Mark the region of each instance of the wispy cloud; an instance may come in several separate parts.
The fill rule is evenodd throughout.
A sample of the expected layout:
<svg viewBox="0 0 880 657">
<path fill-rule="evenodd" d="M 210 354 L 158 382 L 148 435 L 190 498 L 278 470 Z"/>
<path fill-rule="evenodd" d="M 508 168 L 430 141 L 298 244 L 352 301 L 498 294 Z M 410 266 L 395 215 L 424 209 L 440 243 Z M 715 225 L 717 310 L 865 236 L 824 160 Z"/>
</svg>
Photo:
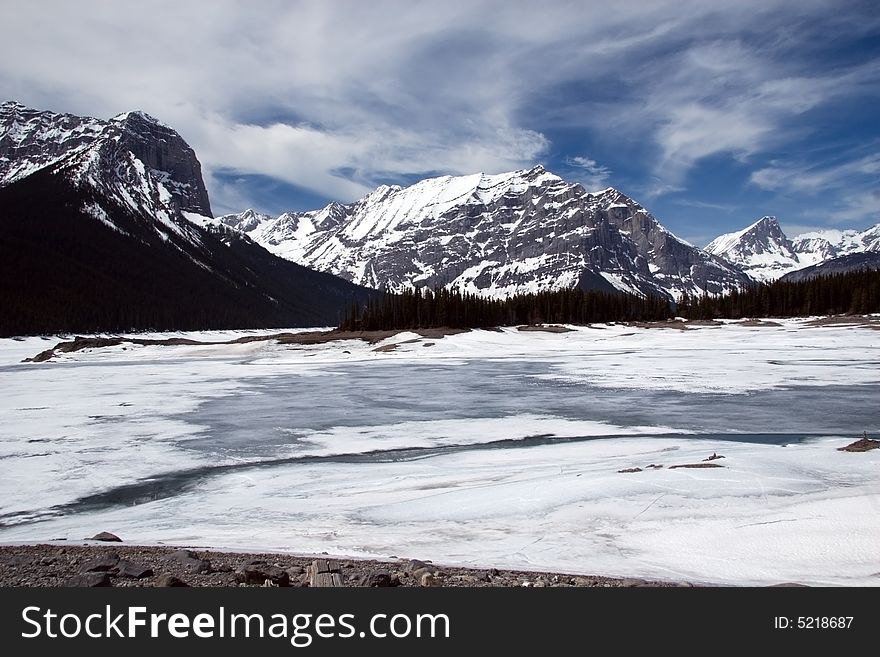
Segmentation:
<svg viewBox="0 0 880 657">
<path fill-rule="evenodd" d="M 573 174 L 573 178 L 580 182 L 589 190 L 597 190 L 605 188 L 612 173 L 608 167 L 601 165 L 593 159 L 586 156 L 579 155 L 566 158 L 565 163 Z"/>
<path fill-rule="evenodd" d="M 805 218 L 820 218 L 829 224 L 836 225 L 846 225 L 858 222 L 880 223 L 880 189 L 873 189 L 858 193 L 847 193 L 828 209 L 807 210 L 800 215 Z"/>
<path fill-rule="evenodd" d="M 800 162 L 774 161 L 768 166 L 755 171 L 750 178 L 750 182 L 764 189 L 796 191 L 816 194 L 862 182 L 866 176 L 873 182 L 880 182 L 880 153 L 872 153 L 861 157 L 833 165 L 816 165 Z"/>
<path fill-rule="evenodd" d="M 767 166 L 753 172 L 750 178 L 752 184 L 762 189 L 809 198 L 813 201 L 798 214 L 802 220 L 820 221 L 826 225 L 838 225 L 848 223 L 880 222 L 880 154 L 873 152 L 862 154 L 866 148 L 875 149 L 877 144 L 858 147 L 854 152 L 840 154 L 834 164 L 814 164 L 801 161 L 774 160 Z"/>
<path fill-rule="evenodd" d="M 273 177 L 340 200 L 352 200 L 380 182 L 422 173 L 495 172 L 525 167 L 556 153 L 591 186 L 602 186 L 623 167 L 605 154 L 627 151 L 627 165 L 641 170 L 630 182 L 658 196 L 687 187 L 688 174 L 704 159 L 723 153 L 746 161 L 800 135 L 790 124 L 799 115 L 877 84 L 879 67 L 874 59 L 818 68 L 807 55 L 831 33 L 854 39 L 877 31 L 880 19 L 869 2 L 802 0 L 795 9 L 789 0 L 749 0 L 723 4 L 692 0 L 595 2 L 547 1 L 538 12 L 532 4 L 482 0 L 423 2 L 331 0 L 320 2 L 213 0 L 209 3 L 149 0 L 136 3 L 48 0 L 38 3 L 5 3 L 0 9 L 5 32 L 0 44 L 0 95 L 41 107 L 104 116 L 139 107 L 174 125 L 197 150 L 207 171 L 228 171 Z M 581 132 L 583 148 L 562 149 L 547 136 L 561 129 Z M 227 193 L 213 176 L 211 194 Z"/>
<path fill-rule="evenodd" d="M 643 102 L 610 111 L 607 119 L 616 133 L 643 134 L 656 145 L 657 155 L 653 162 L 654 175 L 670 189 L 681 187 L 692 168 L 704 158 L 725 153 L 744 162 L 758 153 L 771 151 L 790 140 L 802 137 L 804 128 L 792 126 L 791 120 L 819 106 L 865 90 L 865 84 L 880 82 L 880 67 L 876 61 L 857 65 L 846 71 L 826 70 L 816 74 L 800 71 L 778 60 L 780 54 L 771 49 L 755 50 L 734 39 L 693 46 L 645 67 L 639 79 Z M 675 73 L 663 73 L 669 67 Z"/>
<path fill-rule="evenodd" d="M 715 203 L 689 199 L 675 199 L 671 201 L 671 203 L 678 206 L 726 212 L 731 212 L 735 209 L 735 205 Z"/>
<path fill-rule="evenodd" d="M 827 225 L 813 224 L 785 223 L 779 224 L 788 238 L 793 238 L 806 233 L 810 233 L 829 229 Z"/>
</svg>

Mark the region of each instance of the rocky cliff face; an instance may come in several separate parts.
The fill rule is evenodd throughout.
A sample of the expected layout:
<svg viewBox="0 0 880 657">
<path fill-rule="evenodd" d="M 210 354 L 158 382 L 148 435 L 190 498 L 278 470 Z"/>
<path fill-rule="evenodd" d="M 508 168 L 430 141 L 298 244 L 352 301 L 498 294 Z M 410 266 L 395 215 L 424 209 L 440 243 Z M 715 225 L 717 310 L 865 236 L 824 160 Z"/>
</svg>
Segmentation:
<svg viewBox="0 0 880 657">
<path fill-rule="evenodd" d="M 880 252 L 880 223 L 862 231 L 852 230 L 822 230 L 798 235 L 792 241 L 795 250 L 806 264 L 813 264 L 851 254 L 871 252 Z"/>
<path fill-rule="evenodd" d="M 92 118 L 32 109 L 14 102 L 0 104 L 0 186 L 8 185 L 46 167 L 61 166 L 84 173 L 90 170 L 97 179 L 110 180 L 121 166 L 122 170 L 135 168 L 131 175 L 123 174 L 130 179 L 142 177 L 141 169 L 166 190 L 175 209 L 211 216 L 210 202 L 202 178 L 200 164 L 193 150 L 176 131 L 142 112 L 130 112 L 106 121 Z"/>
<path fill-rule="evenodd" d="M 118 124 L 122 134 L 120 145 L 129 150 L 150 169 L 152 174 L 167 187 L 179 205 L 181 210 L 193 212 L 206 216 L 211 216 L 210 202 L 203 181 L 200 163 L 194 151 L 176 131 L 146 114 L 139 112 L 131 112 L 117 117 L 113 120 Z"/>
<path fill-rule="evenodd" d="M 0 336 L 37 333 L 287 326 L 336 326 L 352 303 L 361 303 L 377 294 L 328 274 L 316 272 L 274 256 L 241 233 L 213 222 L 196 155 L 176 132 L 144 114 L 130 113 L 106 121 L 33 110 L 9 102 L 0 107 L 0 270 Z"/>
<path fill-rule="evenodd" d="M 384 185 L 357 202 L 346 205 L 333 203 L 320 210 L 269 217 L 249 211 L 219 218 L 221 222 L 242 231 L 277 255 L 313 268 L 335 274 L 359 284 L 396 291 L 411 286 L 448 286 L 467 292 L 497 297 L 520 293 L 577 287 L 666 295 L 677 299 L 682 293 L 723 292 L 750 281 L 740 270 L 676 238 L 639 204 L 612 188 L 592 193 L 541 168 L 502 174 L 431 178 L 405 188 Z"/>
<path fill-rule="evenodd" d="M 790 240 L 784 233 L 775 217 L 764 217 L 743 230 L 719 236 L 706 247 L 706 251 L 720 257 L 737 266 L 758 281 L 773 281 L 786 276 L 790 273 L 848 255 L 869 252 L 880 252 L 880 224 L 863 231 L 849 230 L 826 230 L 803 234 Z"/>
<path fill-rule="evenodd" d="M 720 236 L 707 245 L 705 250 L 736 265 L 758 281 L 766 281 L 775 280 L 790 271 L 804 266 L 794 248 L 792 243 L 783 232 L 776 217 L 766 216 L 742 230 Z"/>
</svg>

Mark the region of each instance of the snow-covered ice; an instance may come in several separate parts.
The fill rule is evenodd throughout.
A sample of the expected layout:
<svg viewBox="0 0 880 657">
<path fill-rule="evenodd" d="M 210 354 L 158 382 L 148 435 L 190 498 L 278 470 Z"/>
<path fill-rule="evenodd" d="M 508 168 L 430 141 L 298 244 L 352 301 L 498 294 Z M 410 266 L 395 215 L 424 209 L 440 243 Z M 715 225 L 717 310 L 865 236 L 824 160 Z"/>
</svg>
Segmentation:
<svg viewBox="0 0 880 657">
<path fill-rule="evenodd" d="M 879 431 L 880 332 L 857 323 L 815 327 L 806 320 L 788 320 L 777 326 L 695 326 L 685 331 L 617 325 L 578 327 L 567 333 L 475 331 L 433 340 L 404 332 L 373 346 L 356 340 L 305 346 L 260 341 L 234 345 L 121 346 L 66 354 L 41 365 L 19 362 L 54 344 L 55 339 L 0 340 L 0 541 L 77 539 L 108 529 L 130 541 L 379 557 L 401 556 L 458 564 L 555 570 L 732 584 L 767 584 L 786 581 L 839 585 L 880 585 L 880 450 L 860 454 L 835 450 L 865 432 Z M 163 335 L 218 341 L 260 332 L 228 331 Z M 699 463 L 716 451 L 721 469 L 669 469 L 673 465 Z"/>
</svg>

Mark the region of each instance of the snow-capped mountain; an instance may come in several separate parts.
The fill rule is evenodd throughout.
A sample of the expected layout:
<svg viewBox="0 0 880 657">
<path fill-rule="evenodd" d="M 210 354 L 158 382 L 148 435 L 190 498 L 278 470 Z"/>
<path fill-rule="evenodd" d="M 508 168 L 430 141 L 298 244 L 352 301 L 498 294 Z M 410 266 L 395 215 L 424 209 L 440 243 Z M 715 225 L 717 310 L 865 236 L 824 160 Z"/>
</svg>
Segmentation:
<svg viewBox="0 0 880 657">
<path fill-rule="evenodd" d="M 374 293 L 333 276 L 313 271 L 274 256 L 237 231 L 212 224 L 210 205 L 196 154 L 174 130 L 141 112 L 126 113 L 108 121 L 29 109 L 15 102 L 0 105 L 0 277 L 0 335 L 40 332 L 288 326 L 335 325 L 352 302 L 365 299 Z"/>
<path fill-rule="evenodd" d="M 765 216 L 743 230 L 719 236 L 705 247 L 706 251 L 738 266 L 755 280 L 762 281 L 774 280 L 788 272 L 803 266 L 792 243 L 783 232 L 775 216 Z"/>
<path fill-rule="evenodd" d="M 0 107 L 0 186 L 5 186 L 49 166 L 62 167 L 81 180 L 89 178 L 92 184 L 113 184 L 117 188 L 108 191 L 128 205 L 140 207 L 145 202 L 157 210 L 164 209 L 166 214 L 174 208 L 211 217 L 209 198 L 202 177 L 200 164 L 192 148 L 170 127 L 142 112 L 128 112 L 106 120 L 32 109 L 15 102 L 5 102 Z"/>
<path fill-rule="evenodd" d="M 250 211 L 218 218 L 221 223 L 239 229 L 277 255 L 312 268 L 332 273 L 362 285 L 396 291 L 413 286 L 447 286 L 468 292 L 497 297 L 526 292 L 577 287 L 669 295 L 719 293 L 750 282 L 739 269 L 675 237 L 639 204 L 612 188 L 590 193 L 577 183 L 571 183 L 539 167 L 496 175 L 448 176 L 426 179 L 408 187 L 383 186 L 352 204 L 333 203 L 317 211 L 285 213 L 275 218 Z"/>
<path fill-rule="evenodd" d="M 863 231 L 829 229 L 800 234 L 791 240 L 794 247 L 801 257 L 801 261 L 807 264 L 816 264 L 823 261 L 851 254 L 866 252 L 880 252 L 880 223 Z"/>
<path fill-rule="evenodd" d="M 852 253 L 827 260 L 787 273 L 781 280 L 789 282 L 796 282 L 814 279 L 819 277 L 835 275 L 867 270 L 880 270 L 880 251 L 864 251 Z"/>
<path fill-rule="evenodd" d="M 737 266 L 758 281 L 772 281 L 792 272 L 847 255 L 880 250 L 880 224 L 863 231 L 847 230 L 825 230 L 801 234 L 790 240 L 784 233 L 775 217 L 764 217 L 741 231 L 721 235 L 705 247 L 706 251 Z"/>
</svg>

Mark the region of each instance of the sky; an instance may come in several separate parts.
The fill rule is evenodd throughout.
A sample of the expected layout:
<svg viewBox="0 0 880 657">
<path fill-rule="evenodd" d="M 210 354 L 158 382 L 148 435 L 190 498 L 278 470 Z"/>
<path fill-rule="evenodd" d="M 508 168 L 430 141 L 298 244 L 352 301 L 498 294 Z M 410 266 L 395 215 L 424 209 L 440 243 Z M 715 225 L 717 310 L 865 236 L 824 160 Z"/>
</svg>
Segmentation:
<svg viewBox="0 0 880 657">
<path fill-rule="evenodd" d="M 742 228 L 764 215 L 777 215 L 789 236 L 820 228 L 864 228 L 880 221 L 880 15 L 875 0 L 742 0 L 720 3 L 707 0 L 527 1 L 297 0 L 143 0 L 132 2 L 46 0 L 30 3 L 0 0 L 0 100 L 15 100 L 36 108 L 107 118 L 128 110 L 143 110 L 174 127 L 194 147 L 201 162 L 215 215 L 252 207 L 272 214 L 355 200 L 381 184 L 408 184 L 427 176 L 504 172 L 540 165 L 593 191 L 613 186 L 644 205 L 675 234 L 701 246 L 718 234 Z"/>
</svg>

